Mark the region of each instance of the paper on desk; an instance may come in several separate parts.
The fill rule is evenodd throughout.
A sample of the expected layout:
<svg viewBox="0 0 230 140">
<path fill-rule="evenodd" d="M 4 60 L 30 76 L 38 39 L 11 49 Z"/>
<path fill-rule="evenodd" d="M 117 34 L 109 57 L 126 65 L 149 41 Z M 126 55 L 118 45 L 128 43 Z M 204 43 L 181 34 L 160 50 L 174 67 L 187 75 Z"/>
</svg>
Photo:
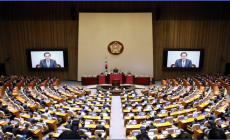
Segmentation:
<svg viewBox="0 0 230 140">
<path fill-rule="evenodd" d="M 164 139 L 164 136 L 162 135 L 160 135 L 158 136 L 162 139 Z"/>
<path fill-rule="evenodd" d="M 127 128 L 131 128 L 131 126 L 129 125 L 127 125 Z"/>
<path fill-rule="evenodd" d="M 87 116 L 87 118 L 90 118 L 90 116 Z"/>
</svg>

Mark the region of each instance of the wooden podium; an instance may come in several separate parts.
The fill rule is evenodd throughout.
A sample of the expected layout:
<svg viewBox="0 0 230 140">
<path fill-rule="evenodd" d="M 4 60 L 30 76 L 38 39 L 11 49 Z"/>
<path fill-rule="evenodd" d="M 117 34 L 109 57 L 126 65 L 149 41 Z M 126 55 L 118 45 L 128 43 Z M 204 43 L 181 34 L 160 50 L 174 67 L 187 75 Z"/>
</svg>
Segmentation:
<svg viewBox="0 0 230 140">
<path fill-rule="evenodd" d="M 112 82 L 112 86 L 116 87 L 120 86 L 120 79 L 113 79 Z"/>
</svg>

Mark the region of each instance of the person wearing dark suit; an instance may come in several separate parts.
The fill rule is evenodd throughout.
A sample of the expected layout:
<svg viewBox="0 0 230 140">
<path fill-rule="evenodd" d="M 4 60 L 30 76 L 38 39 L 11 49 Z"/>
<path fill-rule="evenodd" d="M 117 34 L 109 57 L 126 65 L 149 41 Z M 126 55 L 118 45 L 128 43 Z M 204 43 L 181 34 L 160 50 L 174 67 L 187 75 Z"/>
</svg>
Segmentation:
<svg viewBox="0 0 230 140">
<path fill-rule="evenodd" d="M 154 114 L 155 115 L 149 118 L 151 121 L 151 118 L 153 122 L 154 120 L 159 118 L 157 115 L 156 111 Z"/>
<path fill-rule="evenodd" d="M 56 60 L 50 59 L 51 55 L 49 52 L 48 52 L 44 53 L 44 55 L 45 59 L 41 60 L 40 61 L 40 65 L 39 63 L 40 67 L 41 68 L 57 68 L 57 65 Z"/>
<path fill-rule="evenodd" d="M 131 75 L 131 72 L 130 71 L 126 74 Z"/>
<path fill-rule="evenodd" d="M 16 124 L 15 127 L 14 127 L 12 132 L 14 135 L 15 137 L 17 134 L 21 134 L 21 131 L 19 127 L 19 124 Z"/>
<path fill-rule="evenodd" d="M 33 137 L 33 134 L 35 130 L 33 131 L 29 130 L 29 124 L 26 124 L 25 129 L 22 130 L 23 134 L 28 136 L 26 136 L 26 139 L 30 137 Z"/>
<path fill-rule="evenodd" d="M 205 122 L 209 120 L 209 119 L 208 115 L 206 115 L 204 120 L 201 122 L 200 123 L 200 124 L 204 124 Z"/>
<path fill-rule="evenodd" d="M 215 121 L 216 120 L 216 116 L 213 111 L 212 113 L 211 111 L 210 115 L 209 120 Z"/>
<path fill-rule="evenodd" d="M 12 132 L 13 126 L 12 126 L 10 121 L 9 120 L 8 124 L 4 125 L 2 129 L 3 131 L 3 133 L 10 132 Z"/>
<path fill-rule="evenodd" d="M 151 129 L 156 129 L 158 128 L 154 125 L 153 125 L 152 121 L 151 124 L 146 127 L 146 130 L 149 131 Z"/>
<path fill-rule="evenodd" d="M 95 130 L 102 130 L 106 131 L 106 127 L 105 129 L 104 125 L 101 125 L 101 121 L 97 122 L 100 124 L 96 126 Z"/>
<path fill-rule="evenodd" d="M 33 114 L 31 114 L 29 119 L 28 120 L 32 125 L 36 123 L 37 121 L 37 119 L 33 118 Z"/>
<path fill-rule="evenodd" d="M 187 125 L 187 129 L 190 131 L 192 131 L 192 126 L 195 124 L 199 124 L 198 120 L 195 118 L 194 121 L 195 122 L 193 122 L 189 125 Z"/>
<path fill-rule="evenodd" d="M 80 129 L 84 129 L 88 131 L 89 131 L 89 128 L 84 126 L 86 125 L 83 123 L 82 122 L 82 127 L 78 128 Z"/>
<path fill-rule="evenodd" d="M 45 105 L 46 107 L 46 102 L 45 102 L 43 97 L 42 96 L 40 103 L 40 105 Z"/>
<path fill-rule="evenodd" d="M 118 70 L 115 66 L 115 69 L 113 71 L 114 73 L 118 73 Z"/>
<path fill-rule="evenodd" d="M 101 133 L 98 133 L 98 137 L 94 138 L 96 139 L 105 140 L 106 138 L 106 134 L 103 138 Z"/>
<path fill-rule="evenodd" d="M 70 129 L 71 131 L 72 129 L 71 119 L 70 121 L 69 119 L 67 125 L 66 123 L 66 128 Z"/>
<path fill-rule="evenodd" d="M 179 67 L 192 68 L 192 61 L 188 59 L 187 58 L 187 53 L 185 52 L 183 52 L 179 55 L 181 55 L 181 59 L 176 60 L 174 67 Z"/>
</svg>

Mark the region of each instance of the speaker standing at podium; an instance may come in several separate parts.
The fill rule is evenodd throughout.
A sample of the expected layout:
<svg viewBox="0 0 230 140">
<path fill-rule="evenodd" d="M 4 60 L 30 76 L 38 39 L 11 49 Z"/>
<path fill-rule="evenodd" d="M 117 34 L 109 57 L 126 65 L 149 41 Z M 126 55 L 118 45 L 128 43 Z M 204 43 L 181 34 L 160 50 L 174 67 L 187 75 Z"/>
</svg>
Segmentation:
<svg viewBox="0 0 230 140">
<path fill-rule="evenodd" d="M 114 73 L 118 73 L 118 70 L 115 66 L 115 69 L 113 71 Z"/>
</svg>

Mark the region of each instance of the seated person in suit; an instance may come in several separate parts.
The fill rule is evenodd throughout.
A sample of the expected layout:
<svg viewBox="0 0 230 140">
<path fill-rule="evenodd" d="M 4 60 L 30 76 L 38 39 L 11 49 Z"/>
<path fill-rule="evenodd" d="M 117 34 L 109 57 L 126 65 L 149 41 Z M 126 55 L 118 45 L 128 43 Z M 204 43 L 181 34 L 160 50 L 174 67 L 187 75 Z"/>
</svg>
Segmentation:
<svg viewBox="0 0 230 140">
<path fill-rule="evenodd" d="M 187 125 L 187 129 L 190 131 L 192 131 L 192 126 L 195 124 L 199 124 L 198 120 L 195 118 L 194 121 L 195 122 L 193 122 L 189 125 Z"/>
<path fill-rule="evenodd" d="M 32 125 L 36 123 L 38 120 L 34 118 L 33 119 L 33 114 L 31 114 L 29 119 L 28 120 Z"/>
<path fill-rule="evenodd" d="M 55 113 L 54 111 L 53 113 L 52 111 L 51 116 L 56 118 L 58 121 L 59 122 L 63 121 L 62 120 L 62 118 L 58 118 L 58 117 Z"/>
<path fill-rule="evenodd" d="M 101 125 L 101 121 L 97 122 L 100 123 L 96 126 L 95 130 L 102 130 L 106 131 L 106 129 L 104 125 Z"/>
<path fill-rule="evenodd" d="M 89 131 L 89 128 L 84 126 L 86 125 L 84 123 L 80 124 L 83 125 L 78 129 L 84 129 L 88 131 Z"/>
<path fill-rule="evenodd" d="M 22 130 L 23 134 L 28 136 L 26 136 L 26 139 L 30 137 L 33 137 L 33 132 L 34 134 L 35 130 L 33 131 L 29 130 L 29 124 L 26 124 L 25 127 L 26 128 Z"/>
<path fill-rule="evenodd" d="M 53 132 L 49 133 L 47 138 L 45 139 L 55 139 L 53 137 L 53 133 L 51 133 Z"/>
<path fill-rule="evenodd" d="M 150 125 L 147 126 L 146 129 L 148 131 L 151 129 L 157 129 L 157 128 L 154 124 L 153 126 L 153 122 L 151 122 Z"/>
<path fill-rule="evenodd" d="M 67 122 L 66 127 L 67 128 L 71 130 L 72 130 L 72 125 L 71 120 L 68 120 L 68 124 Z"/>
<path fill-rule="evenodd" d="M 87 110 L 86 111 L 85 107 L 84 105 L 80 111 L 81 112 L 85 112 L 86 114 Z"/>
<path fill-rule="evenodd" d="M 118 73 L 118 70 L 115 66 L 115 69 L 113 71 L 114 73 Z"/>
<path fill-rule="evenodd" d="M 200 123 L 200 124 L 204 124 L 205 122 L 209 120 L 209 116 L 207 115 L 206 115 L 204 120 L 201 122 Z"/>
<path fill-rule="evenodd" d="M 42 125 L 43 127 L 43 131 L 47 130 L 48 129 L 48 125 L 47 127 L 46 123 L 43 122 L 43 119 L 40 119 L 40 121 L 36 123 Z"/>
<path fill-rule="evenodd" d="M 14 127 L 12 132 L 14 135 L 15 136 L 22 133 L 21 132 L 21 131 L 19 127 L 19 124 L 16 124 L 15 127 Z"/>
<path fill-rule="evenodd" d="M 106 107 L 102 107 L 101 109 L 101 113 L 107 113 L 108 111 L 104 108 Z"/>
<path fill-rule="evenodd" d="M 132 116 L 128 123 L 128 124 L 132 124 L 130 123 L 137 120 L 134 119 L 134 116 Z"/>
<path fill-rule="evenodd" d="M 127 75 L 131 75 L 131 74 L 130 70 L 127 74 Z"/>
<path fill-rule="evenodd" d="M 103 114 L 100 114 L 98 120 L 103 120 Z"/>
<path fill-rule="evenodd" d="M 13 126 L 11 125 L 11 121 L 9 121 L 8 124 L 4 125 L 2 129 L 3 131 L 3 133 L 10 132 L 12 132 Z"/>
<path fill-rule="evenodd" d="M 209 120 L 215 121 L 216 120 L 216 116 L 214 112 L 215 111 L 211 112 L 209 115 L 211 116 L 209 116 Z"/>
<path fill-rule="evenodd" d="M 40 67 L 41 68 L 57 68 L 57 65 L 56 60 L 50 59 L 51 55 L 49 52 L 48 52 L 44 53 L 44 55 L 45 59 L 41 60 L 40 61 L 40 65 L 39 63 Z"/>
<path fill-rule="evenodd" d="M 192 61 L 189 59 L 187 59 L 187 53 L 185 52 L 183 52 L 179 55 L 181 55 L 181 59 L 176 60 L 174 68 L 175 67 L 181 67 L 192 68 Z"/>
<path fill-rule="evenodd" d="M 154 116 L 151 115 L 149 119 L 150 120 L 154 121 L 154 120 L 159 118 L 157 115 L 156 111 L 153 115 Z"/>
<path fill-rule="evenodd" d="M 98 133 L 98 137 L 94 138 L 96 139 L 105 140 L 106 138 L 106 134 L 103 138 L 101 133 Z"/>
<path fill-rule="evenodd" d="M 49 112 L 48 109 L 46 109 L 44 114 L 48 116 L 46 117 L 52 117 Z"/>
</svg>

